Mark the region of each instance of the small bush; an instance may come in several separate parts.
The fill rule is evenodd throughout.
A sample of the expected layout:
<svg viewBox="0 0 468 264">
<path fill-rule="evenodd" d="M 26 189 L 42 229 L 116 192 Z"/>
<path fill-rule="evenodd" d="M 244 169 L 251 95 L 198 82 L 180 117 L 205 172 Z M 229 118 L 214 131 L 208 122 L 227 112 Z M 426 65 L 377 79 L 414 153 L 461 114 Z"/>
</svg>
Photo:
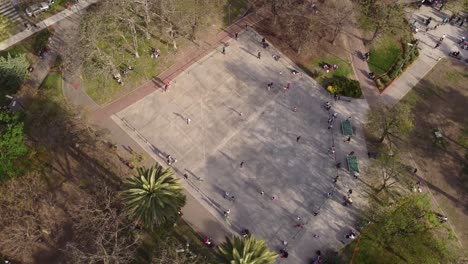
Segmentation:
<svg viewBox="0 0 468 264">
<path fill-rule="evenodd" d="M 330 94 L 334 94 L 337 93 L 336 89 L 331 85 L 330 84 L 327 88 L 327 90 Z"/>
<path fill-rule="evenodd" d="M 380 77 L 380 79 L 385 86 L 390 82 L 390 78 L 386 75 L 384 75 Z"/>
<path fill-rule="evenodd" d="M 335 93 L 355 98 L 359 98 L 362 96 L 362 92 L 358 81 L 349 79 L 344 77 L 334 77 L 332 83 L 331 87 L 332 87 Z"/>
<path fill-rule="evenodd" d="M 47 29 L 46 29 L 37 34 L 37 35 L 35 38 L 33 48 L 34 52 L 37 53 L 41 50 L 45 48 L 47 45 L 48 41 L 52 34 L 52 32 Z"/>
<path fill-rule="evenodd" d="M 385 86 L 381 80 L 382 79 L 377 79 L 376 82 L 376 84 L 379 90 L 383 90 L 381 89 L 385 88 Z"/>
<path fill-rule="evenodd" d="M 389 76 L 392 80 L 396 78 L 401 74 L 401 70 L 395 70 L 397 69 L 393 70 L 389 73 Z"/>
</svg>

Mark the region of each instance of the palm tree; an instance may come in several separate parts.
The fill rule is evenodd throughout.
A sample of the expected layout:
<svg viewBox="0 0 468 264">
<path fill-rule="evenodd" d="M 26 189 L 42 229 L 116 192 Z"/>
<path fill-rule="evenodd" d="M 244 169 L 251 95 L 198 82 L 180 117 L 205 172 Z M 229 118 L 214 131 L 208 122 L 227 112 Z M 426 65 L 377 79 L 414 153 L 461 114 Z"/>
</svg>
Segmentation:
<svg viewBox="0 0 468 264">
<path fill-rule="evenodd" d="M 129 216 L 132 220 L 139 221 L 145 227 L 151 229 L 166 222 L 175 218 L 178 214 L 180 208 L 184 206 L 186 201 L 185 195 L 181 193 L 182 187 L 174 177 L 170 168 L 163 170 L 162 166 L 158 165 L 149 168 L 141 167 L 137 168 L 137 174 L 125 182 L 125 189 L 122 193 L 122 199 L 125 205 L 126 210 Z"/>
<path fill-rule="evenodd" d="M 269 250 L 264 240 L 262 239 L 257 239 L 250 235 L 248 238 L 233 237 L 232 239 L 227 239 L 219 248 L 219 263 L 228 264 L 272 264 L 276 262 L 277 254 Z"/>
</svg>

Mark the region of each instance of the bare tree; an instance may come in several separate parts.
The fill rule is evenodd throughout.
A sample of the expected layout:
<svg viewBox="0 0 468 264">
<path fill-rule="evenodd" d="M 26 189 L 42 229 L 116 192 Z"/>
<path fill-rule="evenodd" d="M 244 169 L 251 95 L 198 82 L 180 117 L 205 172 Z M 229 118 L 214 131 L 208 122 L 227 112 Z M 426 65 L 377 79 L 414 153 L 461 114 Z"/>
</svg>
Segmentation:
<svg viewBox="0 0 468 264">
<path fill-rule="evenodd" d="M 47 202 L 51 200 L 45 199 L 46 187 L 45 183 L 40 179 L 39 175 L 32 174 L 14 179 L 1 186 L 0 191 L 0 209 L 1 213 L 0 222 L 0 253 L 7 255 L 12 256 L 27 263 L 32 254 L 41 244 L 47 235 L 51 233 L 53 229 L 53 223 L 41 217 L 39 208 L 36 202 L 39 198 Z"/>
<path fill-rule="evenodd" d="M 101 193 L 89 198 L 87 202 L 73 213 L 73 231 L 76 236 L 73 242 L 69 242 L 64 250 L 66 258 L 73 263 L 129 263 L 134 257 L 135 252 L 139 244 L 139 239 L 133 233 L 133 226 L 117 206 L 115 202 L 115 195 L 104 187 Z"/>
<path fill-rule="evenodd" d="M 378 193 L 384 190 L 392 188 L 399 185 L 404 186 L 409 185 L 410 173 L 407 167 L 401 161 L 397 154 L 393 154 L 383 153 L 378 159 L 374 161 L 372 165 L 369 168 L 369 174 L 381 178 L 381 186 L 377 189 L 377 193 Z"/>
</svg>

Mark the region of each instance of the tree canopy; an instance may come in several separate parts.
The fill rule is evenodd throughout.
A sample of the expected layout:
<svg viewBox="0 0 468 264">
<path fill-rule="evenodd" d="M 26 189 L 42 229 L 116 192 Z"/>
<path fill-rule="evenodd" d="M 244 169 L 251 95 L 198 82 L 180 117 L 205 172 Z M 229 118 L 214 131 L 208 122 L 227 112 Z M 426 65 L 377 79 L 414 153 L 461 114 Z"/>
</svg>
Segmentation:
<svg viewBox="0 0 468 264">
<path fill-rule="evenodd" d="M 359 238 L 349 245 L 346 249 L 354 263 L 438 263 L 451 263 L 455 257 L 448 248 L 445 240 L 449 237 L 444 237 L 443 226 L 439 221 L 431 206 L 429 197 L 416 195 L 405 198 L 393 205 L 384 208 L 380 207 L 380 210 L 371 212 L 373 222 L 366 228 L 362 232 Z"/>
<path fill-rule="evenodd" d="M 165 170 L 159 165 L 149 168 L 142 167 L 137 169 L 137 175 L 127 180 L 125 185 L 125 189 L 122 194 L 122 198 L 125 204 L 128 215 L 133 220 L 141 223 L 146 228 L 151 230 L 160 225 L 176 218 L 180 209 L 185 205 L 186 198 L 182 191 L 182 187 L 174 177 L 170 168 Z"/>
<path fill-rule="evenodd" d="M 24 53 L 16 56 L 12 56 L 9 52 L 6 57 L 0 57 L 0 87 L 7 90 L 7 92 L 16 91 L 23 82 L 26 77 L 27 73 L 27 69 L 29 64 Z"/>
<path fill-rule="evenodd" d="M 370 175 L 377 177 L 381 179 L 381 184 L 377 191 L 379 192 L 385 189 L 390 188 L 397 186 L 403 185 L 404 186 L 408 184 L 410 180 L 410 172 L 406 165 L 403 164 L 400 158 L 396 153 L 391 155 L 387 153 L 382 153 L 377 160 L 374 161 L 368 170 Z"/>
<path fill-rule="evenodd" d="M 6 180 L 10 178 L 18 175 L 19 171 L 15 165 L 19 159 L 23 157 L 27 154 L 28 150 L 27 146 L 25 144 L 25 134 L 23 128 L 23 122 L 21 122 L 18 115 L 12 115 L 4 111 L 0 111 L 0 182 Z"/>
<path fill-rule="evenodd" d="M 246 263 L 253 264 L 272 264 L 276 262 L 277 254 L 271 251 L 270 250 L 263 239 L 257 239 L 251 235 L 247 238 L 241 238 L 236 236 L 231 239 L 227 239 L 219 248 L 219 259 L 218 263 L 229 264 L 242 264 Z"/>
<path fill-rule="evenodd" d="M 392 108 L 383 107 L 376 109 L 374 109 L 369 113 L 367 127 L 371 133 L 378 138 L 379 142 L 383 142 L 386 138 L 390 143 L 395 139 L 402 139 L 406 136 L 412 131 L 414 127 L 413 120 L 411 113 L 411 109 L 409 105 L 403 104 L 399 104 Z"/>
<path fill-rule="evenodd" d="M 406 24 L 404 21 L 404 17 L 403 6 L 399 0 L 360 0 L 361 10 L 362 8 L 361 21 L 361 25 L 366 29 L 374 31 L 372 37 L 370 41 L 374 40 L 383 33 L 406 26 Z"/>
</svg>

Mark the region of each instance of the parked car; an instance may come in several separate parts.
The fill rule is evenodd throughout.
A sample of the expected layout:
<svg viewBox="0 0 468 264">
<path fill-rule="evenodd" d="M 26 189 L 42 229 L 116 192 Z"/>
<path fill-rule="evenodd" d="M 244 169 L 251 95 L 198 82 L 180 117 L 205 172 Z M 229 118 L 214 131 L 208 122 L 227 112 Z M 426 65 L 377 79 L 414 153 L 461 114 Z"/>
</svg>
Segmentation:
<svg viewBox="0 0 468 264">
<path fill-rule="evenodd" d="M 49 9 L 51 4 L 53 3 L 53 1 L 49 1 L 47 2 L 42 2 L 38 4 L 34 4 L 28 7 L 25 11 L 28 16 L 35 16 L 40 13 Z"/>
</svg>

